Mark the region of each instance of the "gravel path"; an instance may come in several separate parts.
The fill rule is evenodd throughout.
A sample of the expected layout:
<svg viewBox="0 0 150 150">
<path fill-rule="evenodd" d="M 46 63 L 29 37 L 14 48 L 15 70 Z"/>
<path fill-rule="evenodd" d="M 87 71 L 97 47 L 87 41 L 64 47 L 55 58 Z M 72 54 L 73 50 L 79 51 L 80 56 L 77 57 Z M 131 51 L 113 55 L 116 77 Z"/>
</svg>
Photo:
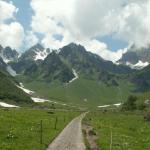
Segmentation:
<svg viewBox="0 0 150 150">
<path fill-rule="evenodd" d="M 78 117 L 72 120 L 58 136 L 49 146 L 47 149 L 48 150 L 85 150 L 85 147 L 83 139 L 82 132 L 81 122 L 85 115 L 86 114 L 83 114 Z"/>
</svg>

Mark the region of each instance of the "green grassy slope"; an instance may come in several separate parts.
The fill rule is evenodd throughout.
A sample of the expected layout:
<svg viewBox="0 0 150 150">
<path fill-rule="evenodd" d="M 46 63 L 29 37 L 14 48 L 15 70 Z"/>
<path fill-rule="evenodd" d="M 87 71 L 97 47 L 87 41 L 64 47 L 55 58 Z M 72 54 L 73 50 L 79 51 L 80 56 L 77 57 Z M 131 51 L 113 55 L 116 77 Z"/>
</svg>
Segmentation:
<svg viewBox="0 0 150 150">
<path fill-rule="evenodd" d="M 20 89 L 16 86 L 17 84 L 17 83 L 14 78 L 7 74 L 0 71 L 0 101 L 7 102 L 11 104 L 27 104 L 33 102 L 29 99 L 31 98 Z"/>
<path fill-rule="evenodd" d="M 131 84 L 125 81 L 119 81 L 119 86 L 117 86 L 107 85 L 100 81 L 96 81 L 87 79 L 80 78 L 69 84 L 61 84 L 58 82 L 48 83 L 35 81 L 27 82 L 27 81 L 23 79 L 25 87 L 26 87 L 35 91 L 39 96 L 51 99 L 52 100 L 60 101 L 66 103 L 82 106 L 93 107 L 105 104 L 111 104 L 119 102 L 124 101 L 134 88 L 134 85 Z"/>
<path fill-rule="evenodd" d="M 45 110 L 40 110 L 20 109 L 0 109 L 0 149 L 3 150 L 45 150 L 48 145 L 56 136 L 66 125 L 73 118 L 78 115 L 79 115 L 79 112 L 56 112 L 52 113 L 51 111 Z M 40 123 L 42 119 L 43 123 L 43 128 L 42 137 L 43 143 L 41 146 L 40 142 L 41 132 L 40 127 Z M 55 126 L 56 116 L 57 118 L 57 125 L 55 130 Z"/>
<path fill-rule="evenodd" d="M 96 112 L 94 113 L 89 113 L 85 119 L 85 123 L 86 122 L 90 123 L 93 126 L 95 131 L 97 132 L 98 138 L 97 142 L 100 148 L 104 150 L 106 150 L 110 149 L 111 134 L 112 132 L 112 150 L 149 150 L 150 148 L 149 136 L 150 134 L 150 129 L 149 127 L 150 123 L 145 121 L 142 114 L 130 113 L 113 112 L 109 112 L 105 113 Z"/>
</svg>

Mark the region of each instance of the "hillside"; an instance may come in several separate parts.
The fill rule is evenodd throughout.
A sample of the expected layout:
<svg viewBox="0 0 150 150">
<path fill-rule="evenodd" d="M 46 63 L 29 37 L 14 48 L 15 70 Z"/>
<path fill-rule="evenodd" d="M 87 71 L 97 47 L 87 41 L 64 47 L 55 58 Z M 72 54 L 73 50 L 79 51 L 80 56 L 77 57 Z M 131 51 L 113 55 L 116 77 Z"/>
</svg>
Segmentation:
<svg viewBox="0 0 150 150">
<path fill-rule="evenodd" d="M 149 90 L 150 86 L 150 65 L 146 67 L 132 76 L 132 82 L 133 82 L 137 85 L 138 85 L 140 90 Z"/>
<path fill-rule="evenodd" d="M 92 80 L 84 78 L 79 78 L 72 82 L 73 83 L 64 84 L 58 81 L 54 81 L 50 83 L 33 80 L 31 82 L 30 78 L 18 76 L 19 80 L 24 83 L 25 87 L 30 89 L 36 92 L 39 96 L 47 98 L 51 100 L 62 102 L 66 103 L 67 104 L 78 106 L 95 107 L 106 104 L 121 103 L 119 102 L 125 101 L 129 94 L 135 89 L 134 85 L 130 83 L 125 80 L 118 80 L 118 85 L 114 84 L 112 84 L 112 80 L 106 84 L 105 82 L 101 81 Z"/>
<path fill-rule="evenodd" d="M 0 101 L 2 102 L 6 102 L 6 103 L 8 102 L 10 104 L 19 104 L 17 105 L 22 104 L 20 105 L 25 104 L 29 104 L 29 103 L 31 104 L 32 102 L 29 96 L 26 94 L 20 89 L 16 86 L 18 83 L 14 78 L 7 74 L 2 72 L 1 70 L 0 73 Z"/>
</svg>

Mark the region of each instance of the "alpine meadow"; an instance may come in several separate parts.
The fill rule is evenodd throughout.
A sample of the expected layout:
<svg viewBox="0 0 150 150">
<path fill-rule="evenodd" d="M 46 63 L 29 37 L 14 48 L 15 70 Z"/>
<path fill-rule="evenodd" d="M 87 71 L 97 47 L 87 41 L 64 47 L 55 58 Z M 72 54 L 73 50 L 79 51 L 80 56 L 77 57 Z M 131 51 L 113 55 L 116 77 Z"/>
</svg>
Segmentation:
<svg viewBox="0 0 150 150">
<path fill-rule="evenodd" d="M 0 0 L 0 150 L 150 150 L 150 46 L 150 0 L 146 0 L 142 1 L 138 0 L 114 0 L 110 1 L 106 0 L 32 0 L 28 1 L 24 0 Z"/>
</svg>

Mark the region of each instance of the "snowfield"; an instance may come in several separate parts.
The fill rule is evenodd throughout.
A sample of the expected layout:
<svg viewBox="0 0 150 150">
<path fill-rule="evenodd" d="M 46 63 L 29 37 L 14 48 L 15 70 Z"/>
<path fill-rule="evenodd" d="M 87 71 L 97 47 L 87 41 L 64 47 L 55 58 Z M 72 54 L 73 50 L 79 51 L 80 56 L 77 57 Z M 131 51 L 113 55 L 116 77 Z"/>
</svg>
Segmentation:
<svg viewBox="0 0 150 150">
<path fill-rule="evenodd" d="M 8 108 L 18 108 L 19 106 L 9 104 L 2 102 L 0 102 L 0 106 Z"/>
</svg>

